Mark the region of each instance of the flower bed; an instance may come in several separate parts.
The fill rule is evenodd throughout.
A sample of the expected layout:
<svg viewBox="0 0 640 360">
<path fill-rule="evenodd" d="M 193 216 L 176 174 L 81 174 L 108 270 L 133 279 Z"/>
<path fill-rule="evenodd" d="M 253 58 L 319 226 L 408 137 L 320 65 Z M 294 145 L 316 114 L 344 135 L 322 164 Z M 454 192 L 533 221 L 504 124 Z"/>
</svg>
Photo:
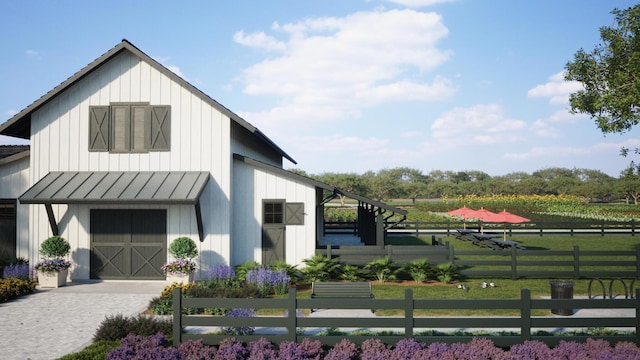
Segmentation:
<svg viewBox="0 0 640 360">
<path fill-rule="evenodd" d="M 36 282 L 32 280 L 26 280 L 9 277 L 11 278 L 0 279 L 0 303 L 2 303 L 15 298 L 35 292 Z"/>
<path fill-rule="evenodd" d="M 428 345 L 412 339 L 400 340 L 394 348 L 386 345 L 377 339 L 367 339 L 359 346 L 347 340 L 343 340 L 331 348 L 324 348 L 319 341 L 306 338 L 300 344 L 284 341 L 277 346 L 263 339 L 251 342 L 245 345 L 233 338 L 226 339 L 217 346 L 206 346 L 200 340 L 183 342 L 178 348 L 170 347 L 166 337 L 161 333 L 148 337 L 130 334 L 121 341 L 120 347 L 111 351 L 106 358 L 110 360 L 148 358 L 177 359 L 277 359 L 286 360 L 309 359 L 358 359 L 362 360 L 411 359 L 491 359 L 498 360 L 521 359 L 637 359 L 640 355 L 640 350 L 635 344 L 628 342 L 621 342 L 613 346 L 603 340 L 588 339 L 585 343 L 563 341 L 553 349 L 538 341 L 528 341 L 522 344 L 517 344 L 506 350 L 495 346 L 492 341 L 476 337 L 468 343 L 456 343 L 450 344 L 435 342 Z"/>
</svg>

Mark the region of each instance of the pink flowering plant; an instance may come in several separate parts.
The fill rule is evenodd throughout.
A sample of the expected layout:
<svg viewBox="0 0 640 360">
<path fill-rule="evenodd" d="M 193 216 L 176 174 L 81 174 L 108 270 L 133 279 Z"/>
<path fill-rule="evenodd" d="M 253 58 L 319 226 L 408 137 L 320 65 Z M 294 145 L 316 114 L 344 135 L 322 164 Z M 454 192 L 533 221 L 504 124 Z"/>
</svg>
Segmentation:
<svg viewBox="0 0 640 360">
<path fill-rule="evenodd" d="M 35 264 L 34 269 L 42 273 L 50 273 L 59 272 L 67 269 L 71 266 L 71 262 L 63 259 L 45 259 Z"/>
<path fill-rule="evenodd" d="M 174 276 L 187 275 L 195 271 L 196 267 L 196 262 L 186 259 L 178 259 L 167 263 L 160 268 L 165 272 L 165 274 Z"/>
</svg>

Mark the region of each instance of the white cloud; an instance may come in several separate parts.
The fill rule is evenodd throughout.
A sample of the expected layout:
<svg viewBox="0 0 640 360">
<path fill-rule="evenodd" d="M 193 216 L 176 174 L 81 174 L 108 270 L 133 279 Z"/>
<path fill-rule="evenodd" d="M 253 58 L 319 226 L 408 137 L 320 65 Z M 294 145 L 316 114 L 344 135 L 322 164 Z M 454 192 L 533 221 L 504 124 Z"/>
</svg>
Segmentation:
<svg viewBox="0 0 640 360">
<path fill-rule="evenodd" d="M 564 72 L 559 72 L 549 77 L 549 81 L 544 84 L 538 85 L 528 91 L 528 97 L 533 98 L 549 98 L 549 103 L 553 105 L 566 105 L 569 101 L 569 95 L 581 89 L 582 87 L 581 83 L 574 81 L 568 81 L 564 80 Z"/>
<path fill-rule="evenodd" d="M 439 101 L 450 98 L 456 90 L 449 79 L 428 74 L 448 60 L 453 52 L 438 47 L 439 42 L 449 33 L 439 14 L 409 10 L 379 10 L 359 12 L 342 17 L 322 17 L 305 19 L 299 22 L 282 24 L 274 23 L 271 34 L 260 32 L 248 34 L 241 31 L 233 36 L 237 43 L 254 48 L 278 52 L 278 56 L 268 58 L 245 69 L 243 73 L 244 93 L 256 95 L 276 95 L 279 101 L 272 109 L 245 115 L 248 119 L 262 127 L 277 121 L 281 127 L 304 119 L 304 124 L 311 125 L 316 121 L 332 121 L 359 116 L 364 108 L 384 103 L 402 101 Z"/>
<path fill-rule="evenodd" d="M 273 37 L 267 35 L 263 32 L 259 32 L 251 34 L 245 34 L 244 31 L 239 31 L 234 34 L 233 39 L 236 42 L 243 45 L 256 48 L 259 48 L 271 51 L 282 51 L 286 50 L 286 44 L 277 40 Z"/>
<path fill-rule="evenodd" d="M 526 122 L 522 120 L 512 119 L 505 117 L 502 106 L 497 104 L 480 104 L 466 108 L 455 108 L 443 114 L 440 118 L 436 119 L 431 128 L 433 138 L 440 141 L 461 142 L 461 141 L 474 142 L 480 144 L 502 143 L 522 141 L 527 127 Z"/>
<path fill-rule="evenodd" d="M 29 56 L 35 56 L 39 55 L 39 52 L 34 50 L 28 49 L 30 50 L 26 50 L 25 54 Z"/>
</svg>

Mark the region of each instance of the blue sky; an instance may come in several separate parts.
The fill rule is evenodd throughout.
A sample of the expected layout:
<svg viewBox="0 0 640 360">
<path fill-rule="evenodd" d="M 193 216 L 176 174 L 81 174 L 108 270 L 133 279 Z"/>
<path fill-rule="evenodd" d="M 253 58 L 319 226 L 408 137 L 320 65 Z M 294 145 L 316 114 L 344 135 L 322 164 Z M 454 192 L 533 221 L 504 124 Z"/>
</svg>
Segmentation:
<svg viewBox="0 0 640 360">
<path fill-rule="evenodd" d="M 551 167 L 596 169 L 617 177 L 630 161 L 619 156 L 621 146 L 640 147 L 638 130 L 604 136 L 589 117 L 568 114 L 568 95 L 580 86 L 562 81 L 562 69 L 580 47 L 590 51 L 600 40 L 598 28 L 612 24 L 611 9 L 632 7 L 637 1 L 613 0 L 516 1 L 512 0 L 383 0 L 156 1 L 67 1 L 4 1 L 0 3 L 0 37 L 2 45 L 0 60 L 0 122 L 3 122 L 125 38 L 170 69 L 266 133 L 299 163 L 284 165 L 312 173 L 377 171 L 385 168 L 412 167 L 427 173 L 433 170 L 453 171 L 480 170 L 494 176 L 520 171 L 529 173 Z M 15 139 L 0 136 L 0 144 L 22 143 Z"/>
</svg>

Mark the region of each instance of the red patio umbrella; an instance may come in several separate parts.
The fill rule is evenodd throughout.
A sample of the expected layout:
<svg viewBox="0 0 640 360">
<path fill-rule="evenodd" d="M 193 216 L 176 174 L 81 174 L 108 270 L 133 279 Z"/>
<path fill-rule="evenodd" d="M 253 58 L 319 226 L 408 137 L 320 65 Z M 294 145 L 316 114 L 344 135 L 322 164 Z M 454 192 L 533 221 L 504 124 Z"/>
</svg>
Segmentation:
<svg viewBox="0 0 640 360">
<path fill-rule="evenodd" d="M 506 240 L 506 223 L 518 223 L 529 222 L 530 219 L 508 212 L 505 209 L 504 211 L 496 214 L 489 222 L 502 223 L 504 224 L 503 231 L 504 231 L 503 235 L 503 239 Z"/>
<path fill-rule="evenodd" d="M 490 211 L 483 208 L 480 209 L 476 211 L 475 212 L 474 217 L 483 222 L 498 222 L 492 220 L 498 215 L 495 213 Z M 483 228 L 481 224 L 481 232 L 483 232 Z"/>
<path fill-rule="evenodd" d="M 462 217 L 463 219 L 463 226 L 466 230 L 466 219 L 472 218 L 476 218 L 475 217 L 476 210 L 469 208 L 466 205 L 461 208 L 456 209 L 448 212 L 446 214 L 451 216 Z"/>
</svg>

